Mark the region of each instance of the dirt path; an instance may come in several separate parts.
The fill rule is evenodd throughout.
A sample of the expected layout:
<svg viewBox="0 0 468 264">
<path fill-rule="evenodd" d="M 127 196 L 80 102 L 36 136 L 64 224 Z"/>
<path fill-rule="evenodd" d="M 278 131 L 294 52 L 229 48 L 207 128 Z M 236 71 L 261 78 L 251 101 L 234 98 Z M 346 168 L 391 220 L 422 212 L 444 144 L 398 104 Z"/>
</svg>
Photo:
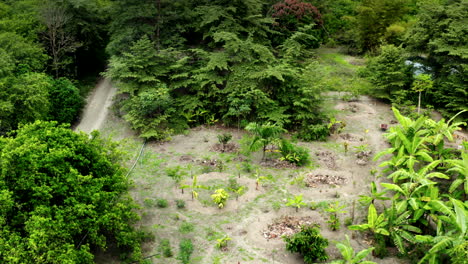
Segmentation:
<svg viewBox="0 0 468 264">
<path fill-rule="evenodd" d="M 108 108 L 111 106 L 113 97 L 116 93 L 117 89 L 113 87 L 109 79 L 102 79 L 96 86 L 94 90 L 87 100 L 87 105 L 84 110 L 80 121 L 75 128 L 75 131 L 82 131 L 88 133 L 92 132 L 94 130 L 99 130 L 102 126 L 105 120 L 108 113 Z"/>
</svg>

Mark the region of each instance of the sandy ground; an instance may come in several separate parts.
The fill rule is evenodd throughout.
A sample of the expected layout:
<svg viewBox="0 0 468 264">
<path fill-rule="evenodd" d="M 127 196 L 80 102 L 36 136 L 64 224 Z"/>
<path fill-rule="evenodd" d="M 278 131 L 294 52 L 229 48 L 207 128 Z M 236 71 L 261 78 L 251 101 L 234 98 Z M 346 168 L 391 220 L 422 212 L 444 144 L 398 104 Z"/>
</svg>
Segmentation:
<svg viewBox="0 0 468 264">
<path fill-rule="evenodd" d="M 103 79 L 97 84 L 95 89 L 87 99 L 87 105 L 84 110 L 81 118 L 79 123 L 75 128 L 76 131 L 82 131 L 86 133 L 90 133 L 94 130 L 99 130 L 102 126 L 105 121 L 108 114 L 108 109 L 112 104 L 112 100 L 117 90 L 115 87 L 113 87 L 109 79 Z"/>
</svg>

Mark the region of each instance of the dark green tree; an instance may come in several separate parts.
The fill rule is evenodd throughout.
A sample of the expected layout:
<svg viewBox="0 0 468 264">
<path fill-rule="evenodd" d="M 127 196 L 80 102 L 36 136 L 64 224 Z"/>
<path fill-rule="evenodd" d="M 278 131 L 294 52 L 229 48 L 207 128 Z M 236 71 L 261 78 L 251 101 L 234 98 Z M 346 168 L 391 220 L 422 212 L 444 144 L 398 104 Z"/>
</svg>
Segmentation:
<svg viewBox="0 0 468 264">
<path fill-rule="evenodd" d="M 36 121 L 17 130 L 14 137 L 0 139 L 0 196 L 1 203 L 0 210 L 0 263 L 93 263 L 93 251 L 99 248 L 105 250 L 111 243 L 115 243 L 130 259 L 137 260 L 141 258 L 140 242 L 141 234 L 135 231 L 132 225 L 139 217 L 133 210 L 136 206 L 128 194 L 129 183 L 125 177 L 125 169 L 119 164 L 122 160 L 115 143 L 101 139 L 97 133 L 91 136 L 81 133 L 75 133 L 65 125 L 58 126 L 55 122 Z"/>
</svg>

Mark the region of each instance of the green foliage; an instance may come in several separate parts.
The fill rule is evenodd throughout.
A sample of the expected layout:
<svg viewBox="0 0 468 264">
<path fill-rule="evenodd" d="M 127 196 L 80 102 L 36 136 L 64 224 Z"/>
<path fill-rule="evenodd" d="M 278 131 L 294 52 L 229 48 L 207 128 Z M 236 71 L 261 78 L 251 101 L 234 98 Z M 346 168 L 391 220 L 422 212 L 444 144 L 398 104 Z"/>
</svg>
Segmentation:
<svg viewBox="0 0 468 264">
<path fill-rule="evenodd" d="M 195 227 L 193 223 L 185 222 L 184 222 L 180 225 L 179 230 L 179 232 L 183 234 L 186 234 L 194 231 Z"/>
<path fill-rule="evenodd" d="M 229 241 L 232 239 L 228 236 L 226 236 L 220 239 L 216 239 L 217 243 L 216 242 L 216 247 L 219 249 L 225 249 L 227 246 L 228 241 Z"/>
<path fill-rule="evenodd" d="M 434 87 L 426 96 L 425 101 L 448 111 L 444 114 L 452 115 L 467 108 L 468 100 L 466 87 L 467 73 L 467 55 L 466 44 L 468 40 L 467 34 L 467 30 L 464 26 L 466 19 L 466 15 L 467 7 L 464 1 L 457 0 L 455 1 L 429 1 L 420 6 L 420 10 L 416 17 L 415 22 L 406 35 L 405 41 L 408 50 L 416 54 L 424 54 L 428 57 L 425 63 L 433 70 Z M 466 112 L 463 117 L 466 121 Z"/>
<path fill-rule="evenodd" d="M 327 220 L 327 224 L 328 223 L 331 230 L 334 231 L 339 230 L 341 225 L 340 220 L 338 214 L 345 213 L 347 212 L 342 209 L 346 207 L 346 205 L 338 205 L 340 204 L 337 200 L 334 204 L 330 203 L 326 209 L 324 210 L 329 213 L 329 220 Z"/>
<path fill-rule="evenodd" d="M 305 127 L 298 131 L 297 137 L 305 141 L 325 141 L 330 134 L 330 130 L 326 124 L 316 124 L 312 125 L 309 125 Z"/>
<path fill-rule="evenodd" d="M 173 256 L 172 248 L 170 244 L 170 240 L 168 239 L 162 239 L 159 246 L 159 249 L 161 253 L 164 257 L 169 258 Z"/>
<path fill-rule="evenodd" d="M 176 201 L 176 205 L 178 209 L 182 209 L 185 208 L 185 201 L 180 199 L 177 199 Z"/>
<path fill-rule="evenodd" d="M 51 104 L 50 111 L 51 119 L 59 122 L 60 123 L 72 123 L 77 120 L 82 109 L 84 105 L 84 99 L 80 96 L 79 91 L 73 84 L 72 82 L 65 78 L 60 78 L 56 80 L 55 79 L 51 90 L 49 93 L 49 100 Z"/>
<path fill-rule="evenodd" d="M 306 204 L 303 200 L 303 195 L 302 194 L 294 196 L 294 198 L 289 198 L 286 204 L 284 205 L 294 207 L 296 210 L 297 213 L 301 206 L 305 206 Z"/>
<path fill-rule="evenodd" d="M 224 207 L 229 196 L 229 194 L 223 189 L 217 189 L 214 194 L 211 195 L 213 202 L 218 205 L 219 208 L 222 209 Z"/>
<path fill-rule="evenodd" d="M 395 96 L 396 92 L 408 88 L 411 82 L 410 67 L 405 64 L 405 56 L 402 48 L 396 47 L 392 45 L 381 46 L 380 54 L 377 57 L 369 58 L 365 69 L 363 73 L 376 86 L 377 86 L 375 90 L 371 91 L 371 94 L 377 97 L 393 100 L 397 99 Z"/>
<path fill-rule="evenodd" d="M 299 166 L 304 166 L 309 164 L 310 162 L 310 155 L 308 149 L 303 147 L 297 146 L 285 139 L 282 139 L 280 144 L 279 145 L 279 149 L 282 156 L 282 159 Z"/>
<path fill-rule="evenodd" d="M 225 150 L 225 147 L 228 142 L 232 139 L 232 134 L 228 133 L 224 133 L 222 134 L 217 136 L 219 143 L 221 143 L 223 147 L 222 152 L 226 151 Z"/>
<path fill-rule="evenodd" d="M 367 206 L 371 205 L 369 204 L 374 204 L 376 200 L 389 200 L 390 198 L 383 196 L 388 192 L 384 190 L 385 191 L 378 192 L 377 187 L 374 181 L 371 182 L 370 195 L 359 195 L 359 201 L 362 205 Z"/>
<path fill-rule="evenodd" d="M 262 149 L 263 153 L 262 160 L 265 158 L 265 154 L 267 147 L 271 144 L 275 145 L 279 143 L 280 136 L 285 130 L 279 126 L 275 124 L 268 123 L 262 124 L 254 123 L 250 123 L 246 126 L 246 130 L 252 133 L 253 137 L 249 145 L 249 151 L 256 151 Z"/>
<path fill-rule="evenodd" d="M 302 226 L 301 231 L 291 236 L 287 236 L 283 238 L 286 243 L 286 249 L 291 252 L 301 254 L 304 258 L 304 262 L 310 264 L 314 263 L 317 261 L 324 261 L 328 259 L 328 256 L 324 249 L 328 246 L 328 240 L 320 235 L 319 230 L 317 226 Z"/>
<path fill-rule="evenodd" d="M 177 259 L 181 261 L 184 264 L 189 264 L 191 255 L 193 253 L 194 249 L 193 244 L 191 239 L 182 239 L 179 245 L 179 253 Z"/>
<path fill-rule="evenodd" d="M 140 244 L 143 236 L 132 227 L 139 218 L 134 211 L 137 207 L 128 194 L 129 183 L 124 175 L 125 171 L 119 164 L 121 156 L 114 143 L 101 139 L 96 132 L 90 137 L 83 133 L 75 133 L 65 126 L 57 126 L 56 123 L 36 121 L 19 129 L 13 137 L 0 140 L 2 144 L 0 163 L 0 196 L 4 205 L 0 211 L 1 237 L 0 245 L 3 249 L 0 253 L 0 259 L 6 263 L 26 262 L 30 263 L 43 262 L 55 263 L 59 262 L 82 263 L 92 263 L 94 258 L 90 248 L 106 248 L 109 243 L 115 243 L 132 260 L 139 260 L 141 256 Z"/>
<path fill-rule="evenodd" d="M 167 208 L 168 206 L 168 201 L 165 199 L 157 199 L 156 204 L 159 208 Z"/>
<path fill-rule="evenodd" d="M 399 23 L 407 11 L 407 5 L 408 1 L 404 0 L 363 0 L 357 8 L 357 14 L 355 20 L 355 32 L 357 39 L 357 45 L 360 52 L 375 51 L 382 42 L 399 45 L 401 43 L 391 43 L 393 32 L 397 34 L 396 38 L 401 38 L 405 29 L 395 29 L 403 24 Z"/>
<path fill-rule="evenodd" d="M 374 249 L 373 247 L 366 249 L 359 251 L 361 252 L 355 253 L 355 252 L 351 245 L 348 235 L 345 235 L 347 241 L 343 242 L 336 242 L 336 246 L 338 250 L 339 250 L 341 254 L 343 259 L 341 260 L 335 260 L 330 264 L 376 264 L 375 262 L 362 260 L 365 259 Z"/>
<path fill-rule="evenodd" d="M 37 120 L 47 120 L 50 108 L 49 95 L 52 85 L 52 81 L 47 75 L 39 73 L 26 73 L 14 78 L 7 78 L 0 80 L 0 109 L 2 110 L 0 113 L 0 134 L 17 128 L 19 124 L 23 124 Z"/>
</svg>

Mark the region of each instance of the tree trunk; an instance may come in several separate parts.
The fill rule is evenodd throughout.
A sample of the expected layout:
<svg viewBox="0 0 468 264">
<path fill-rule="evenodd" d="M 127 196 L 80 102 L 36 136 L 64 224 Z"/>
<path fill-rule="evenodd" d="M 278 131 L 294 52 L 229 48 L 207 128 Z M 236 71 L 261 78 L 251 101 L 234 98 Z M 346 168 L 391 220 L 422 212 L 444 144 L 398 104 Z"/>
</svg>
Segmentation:
<svg viewBox="0 0 468 264">
<path fill-rule="evenodd" d="M 157 49 L 159 52 L 160 48 L 160 32 L 161 14 L 161 0 L 156 0 L 158 13 L 157 17 L 156 30 L 156 41 Z"/>
<path fill-rule="evenodd" d="M 421 100 L 421 92 L 419 92 L 418 103 L 418 116 L 420 114 L 420 110 Z"/>
</svg>

